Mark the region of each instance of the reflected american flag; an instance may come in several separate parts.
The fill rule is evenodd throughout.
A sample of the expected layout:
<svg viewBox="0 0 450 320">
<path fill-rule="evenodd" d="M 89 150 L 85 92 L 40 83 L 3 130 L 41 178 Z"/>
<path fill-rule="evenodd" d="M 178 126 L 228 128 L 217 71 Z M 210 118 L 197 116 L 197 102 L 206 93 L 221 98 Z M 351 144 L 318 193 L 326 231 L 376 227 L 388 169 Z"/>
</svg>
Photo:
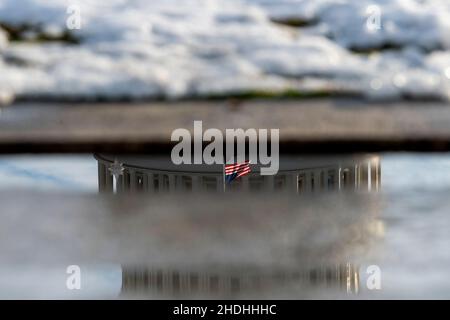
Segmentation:
<svg viewBox="0 0 450 320">
<path fill-rule="evenodd" d="M 247 174 L 251 172 L 250 163 L 249 161 L 244 161 L 246 162 L 235 164 L 227 164 L 224 166 L 225 174 L 225 182 L 230 183 L 234 180 Z"/>
</svg>

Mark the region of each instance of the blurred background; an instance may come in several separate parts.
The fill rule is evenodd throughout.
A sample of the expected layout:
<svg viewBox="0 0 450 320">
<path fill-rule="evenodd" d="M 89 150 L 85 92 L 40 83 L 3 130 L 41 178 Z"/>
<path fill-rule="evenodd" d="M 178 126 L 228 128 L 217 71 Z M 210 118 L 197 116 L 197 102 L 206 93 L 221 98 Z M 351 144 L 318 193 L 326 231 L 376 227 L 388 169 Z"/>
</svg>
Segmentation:
<svg viewBox="0 0 450 320">
<path fill-rule="evenodd" d="M 284 96 L 301 98 L 313 96 L 348 95 L 374 99 L 448 99 L 450 82 L 450 4 L 444 0 L 232 0 L 226 2 L 215 0 L 176 0 L 160 1 L 128 0 L 54 0 L 0 0 L 0 95 L 5 103 L 17 99 L 115 100 L 200 98 L 229 96 L 256 97 Z"/>
</svg>

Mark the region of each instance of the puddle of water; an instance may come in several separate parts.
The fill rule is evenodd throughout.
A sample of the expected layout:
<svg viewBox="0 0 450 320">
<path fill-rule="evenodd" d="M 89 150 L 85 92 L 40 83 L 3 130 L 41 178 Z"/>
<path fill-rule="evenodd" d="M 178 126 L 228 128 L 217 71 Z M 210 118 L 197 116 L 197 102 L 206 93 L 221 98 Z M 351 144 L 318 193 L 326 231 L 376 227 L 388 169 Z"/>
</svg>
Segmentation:
<svg viewBox="0 0 450 320">
<path fill-rule="evenodd" d="M 21 156 L 4 156 L 0 157 L 0 190 L 22 189 L 29 190 L 39 190 L 51 192 L 65 191 L 66 192 L 97 192 L 98 188 L 97 177 L 97 164 L 94 158 L 90 155 L 56 156 L 52 155 L 42 156 L 36 156 L 25 155 Z"/>
<path fill-rule="evenodd" d="M 4 223 L 0 228 L 0 250 L 4 253 L 0 269 L 0 298 L 263 298 L 450 298 L 450 277 L 446 274 L 450 264 L 449 204 L 446 197 L 450 186 L 450 155 L 387 154 L 313 157 L 281 157 L 279 173 L 275 176 L 261 176 L 253 165 L 251 174 L 227 184 L 224 179 L 222 166 L 175 166 L 165 157 L 97 155 L 0 157 L 0 198 Z M 79 265 L 81 272 L 81 290 L 67 290 L 68 265 Z M 373 290 L 373 269 L 373 265 L 379 267 L 381 290 Z M 110 169 L 115 162 L 120 164 L 120 175 L 113 176 Z"/>
</svg>

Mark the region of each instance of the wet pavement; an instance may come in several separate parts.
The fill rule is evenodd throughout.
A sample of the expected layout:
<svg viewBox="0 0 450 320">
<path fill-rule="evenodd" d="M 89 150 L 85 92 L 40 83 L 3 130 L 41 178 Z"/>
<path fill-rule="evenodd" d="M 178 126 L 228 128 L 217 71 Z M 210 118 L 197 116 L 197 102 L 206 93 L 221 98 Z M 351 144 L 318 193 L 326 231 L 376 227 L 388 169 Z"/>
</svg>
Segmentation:
<svg viewBox="0 0 450 320">
<path fill-rule="evenodd" d="M 196 298 L 349 299 L 408 298 L 449 298 L 450 242 L 450 204 L 448 197 L 450 186 L 450 154 L 398 154 L 327 156 L 281 156 L 279 174 L 262 178 L 254 169 L 250 175 L 228 184 L 223 184 L 223 168 L 219 166 L 175 166 L 165 157 L 109 155 L 83 156 L 12 156 L 0 158 L 0 196 L 2 223 L 0 227 L 0 298 Z M 70 290 L 68 266 L 79 266 L 81 289 Z M 123 170 L 116 180 L 109 171 L 114 162 L 120 163 Z"/>
</svg>

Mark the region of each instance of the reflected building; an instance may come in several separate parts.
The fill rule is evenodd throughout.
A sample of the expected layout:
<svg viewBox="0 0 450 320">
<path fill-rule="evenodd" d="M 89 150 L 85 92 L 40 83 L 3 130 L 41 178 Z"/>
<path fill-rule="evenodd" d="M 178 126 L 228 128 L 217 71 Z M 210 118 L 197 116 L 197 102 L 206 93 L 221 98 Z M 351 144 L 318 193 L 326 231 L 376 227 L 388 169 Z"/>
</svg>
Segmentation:
<svg viewBox="0 0 450 320">
<path fill-rule="evenodd" d="M 196 219 L 190 220 L 191 214 L 182 210 L 177 211 L 155 227 L 154 231 L 176 242 L 179 234 L 195 244 L 206 235 L 212 236 L 203 248 L 195 246 L 195 250 L 205 250 L 217 244 L 241 237 L 245 241 L 253 240 L 260 245 L 274 246 L 278 252 L 276 264 L 262 264 L 249 268 L 248 262 L 237 261 L 233 253 L 227 253 L 232 259 L 222 259 L 221 263 L 210 269 L 208 263 L 198 269 L 183 268 L 172 264 L 168 266 L 153 266 L 151 261 L 126 264 L 122 266 L 122 278 L 121 297 L 143 296 L 148 297 L 218 297 L 225 298 L 256 295 L 287 290 L 301 294 L 320 288 L 337 292 L 356 294 L 361 291 L 359 266 L 354 263 L 338 263 L 348 261 L 354 261 L 354 252 L 365 252 L 375 238 L 382 237 L 382 231 L 378 230 L 378 199 L 362 193 L 381 190 L 381 168 L 380 157 L 376 155 L 358 155 L 315 157 L 280 157 L 279 173 L 273 176 L 261 176 L 259 167 L 253 164 L 251 174 L 224 185 L 223 165 L 174 165 L 169 158 L 154 156 L 118 156 L 97 154 L 99 190 L 105 193 L 134 193 L 157 194 L 175 193 L 206 192 L 219 193 L 237 191 L 255 193 L 281 193 L 307 195 L 303 198 L 295 197 L 294 203 L 276 202 L 287 206 L 273 208 L 266 202 L 260 216 L 254 216 L 244 208 L 227 208 L 226 225 L 220 220 L 208 219 L 209 209 L 195 209 Z M 333 212 L 336 196 L 321 198 L 319 208 L 311 195 L 323 192 L 337 192 L 341 191 L 362 192 L 349 200 L 354 210 Z M 330 226 L 334 227 L 333 238 L 310 247 L 301 241 L 327 232 Z M 120 175 L 113 177 L 110 169 L 120 163 Z M 245 252 L 249 244 L 241 243 L 236 252 Z M 151 211 L 155 222 L 164 213 Z M 287 267 L 282 263 L 292 259 L 296 262 Z M 240 226 L 244 217 L 249 226 Z M 280 199 L 293 199 L 287 195 L 282 195 Z M 217 256 L 225 254 L 219 250 Z"/>
<path fill-rule="evenodd" d="M 171 192 L 210 191 L 216 192 L 231 191 L 264 191 L 268 192 L 279 191 L 288 191 L 300 194 L 327 191 L 349 190 L 378 191 L 381 183 L 381 169 L 379 155 L 364 155 L 316 158 L 312 157 L 281 157 L 279 171 L 276 175 L 268 176 L 261 176 L 257 165 L 252 165 L 252 172 L 247 175 L 236 180 L 229 184 L 224 184 L 223 165 L 174 165 L 169 158 L 144 156 L 124 156 L 102 155 L 97 154 L 99 192 L 113 192 L 115 183 L 117 193 L 132 191 L 133 192 L 141 191 L 150 193 Z M 115 182 L 109 169 L 115 161 L 121 164 L 123 169 Z"/>
<path fill-rule="evenodd" d="M 268 273 L 248 272 L 203 272 L 170 270 L 154 268 L 122 267 L 122 281 L 121 296 L 127 296 L 151 294 L 175 297 L 197 295 L 213 296 L 218 295 L 226 297 L 241 294 L 249 294 L 253 292 L 268 291 L 291 286 L 310 288 L 322 287 L 354 294 L 359 293 L 360 283 L 359 266 L 349 263 L 327 267 L 321 267 L 295 271 L 281 271 Z"/>
</svg>

